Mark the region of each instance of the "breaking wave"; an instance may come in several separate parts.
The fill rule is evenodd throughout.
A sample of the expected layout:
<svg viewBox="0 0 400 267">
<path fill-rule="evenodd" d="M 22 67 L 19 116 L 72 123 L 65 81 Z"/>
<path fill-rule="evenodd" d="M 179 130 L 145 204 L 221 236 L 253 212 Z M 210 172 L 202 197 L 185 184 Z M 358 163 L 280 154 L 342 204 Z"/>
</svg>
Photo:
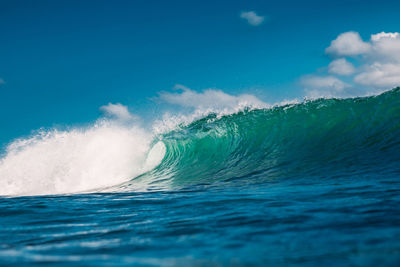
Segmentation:
<svg viewBox="0 0 400 267">
<path fill-rule="evenodd" d="M 120 125 L 109 122 L 98 123 L 86 129 L 43 132 L 30 138 L 17 140 L 9 145 L 5 155 L 0 162 L 0 195 L 25 195 L 58 194 L 101 191 L 116 191 L 167 190 L 202 184 L 217 185 L 237 182 L 251 184 L 292 179 L 335 179 L 339 177 L 400 174 L 400 87 L 377 96 L 343 99 L 321 99 L 260 109 L 244 109 L 232 114 L 210 113 L 187 124 L 182 124 L 163 134 L 150 133 L 138 127 Z"/>
</svg>

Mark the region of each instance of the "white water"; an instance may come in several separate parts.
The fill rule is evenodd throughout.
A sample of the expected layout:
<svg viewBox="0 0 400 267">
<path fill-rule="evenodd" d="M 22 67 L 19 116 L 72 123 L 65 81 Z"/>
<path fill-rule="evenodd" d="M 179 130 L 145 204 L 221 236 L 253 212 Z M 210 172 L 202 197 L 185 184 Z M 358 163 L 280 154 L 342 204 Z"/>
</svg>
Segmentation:
<svg viewBox="0 0 400 267">
<path fill-rule="evenodd" d="M 64 131 L 53 130 L 46 132 L 42 132 L 32 137 L 16 140 L 8 146 L 6 154 L 0 161 L 0 195 L 27 195 L 64 194 L 93 191 L 99 189 L 123 183 L 157 166 L 161 161 L 165 153 L 165 146 L 160 142 L 149 152 L 153 135 L 136 126 L 126 126 L 108 121 L 104 121 L 83 129 L 75 129 Z"/>
</svg>

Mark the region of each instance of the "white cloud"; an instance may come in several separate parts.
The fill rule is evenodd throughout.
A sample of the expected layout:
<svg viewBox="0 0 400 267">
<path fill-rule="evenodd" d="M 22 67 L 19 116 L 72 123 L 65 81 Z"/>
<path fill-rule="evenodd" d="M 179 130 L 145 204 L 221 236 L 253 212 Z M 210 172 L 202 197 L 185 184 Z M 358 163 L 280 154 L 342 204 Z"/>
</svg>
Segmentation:
<svg viewBox="0 0 400 267">
<path fill-rule="evenodd" d="M 5 82 L 1 77 L 0 80 L 0 85 L 5 84 Z"/>
<path fill-rule="evenodd" d="M 347 95 L 345 89 L 350 87 L 350 85 L 337 78 L 333 76 L 319 76 L 309 75 L 311 76 L 306 76 L 302 78 L 301 82 L 305 87 L 306 92 L 308 97 L 314 98 L 325 97 L 333 97 L 343 95 Z"/>
<path fill-rule="evenodd" d="M 229 109 L 235 109 L 239 107 L 251 106 L 252 107 L 263 107 L 268 105 L 256 97 L 252 95 L 248 94 L 244 94 L 236 96 L 230 95 L 220 90 L 210 89 L 205 90 L 200 93 L 192 90 L 184 86 L 180 85 L 177 85 L 174 87 L 182 92 L 176 93 L 170 93 L 166 92 L 160 93 L 160 99 L 170 104 L 178 105 L 180 106 L 198 109 L 212 109 L 216 110 Z"/>
<path fill-rule="evenodd" d="M 400 64 L 400 37 L 399 33 L 388 33 L 382 32 L 377 34 L 371 35 L 371 42 L 373 49 L 369 55 L 368 55 L 370 60 L 377 61 L 396 62 Z"/>
<path fill-rule="evenodd" d="M 378 41 L 384 38 L 390 38 L 394 39 L 399 37 L 399 33 L 398 32 L 392 33 L 380 32 L 382 33 L 372 34 L 371 36 L 371 40 L 374 41 Z"/>
<path fill-rule="evenodd" d="M 304 88 L 308 96 L 312 95 L 329 96 L 354 96 L 365 95 L 391 89 L 400 86 L 400 33 L 382 32 L 376 34 L 372 34 L 370 38 L 367 42 L 363 41 L 357 32 L 346 32 L 339 35 L 336 39 L 332 41 L 326 52 L 334 57 L 341 57 L 332 61 L 327 68 L 327 73 L 323 73 L 324 78 L 310 79 L 310 74 L 303 79 Z M 347 75 L 346 83 L 342 81 L 335 75 Z M 352 57 L 357 67 L 356 69 L 345 57 Z M 357 58 L 353 56 L 359 55 Z M 330 76 L 327 76 L 329 72 Z"/>
<path fill-rule="evenodd" d="M 113 117 L 119 120 L 124 121 L 128 121 L 134 119 L 136 119 L 136 116 L 133 115 L 129 112 L 127 107 L 119 103 L 115 104 L 110 103 L 106 105 L 100 107 L 100 110 L 110 117 Z"/>
<path fill-rule="evenodd" d="M 372 49 L 367 55 L 367 56 L 363 61 L 359 73 L 354 78 L 354 83 L 379 90 L 385 89 L 389 89 L 400 86 L 400 35 L 398 32 L 392 33 L 381 32 L 381 33 L 371 35 L 370 42 Z"/>
<path fill-rule="evenodd" d="M 355 71 L 355 69 L 353 65 L 344 58 L 339 58 L 341 59 L 337 59 L 331 62 L 328 67 L 328 72 L 332 74 L 345 75 L 350 75 L 354 73 Z"/>
<path fill-rule="evenodd" d="M 365 66 L 362 72 L 355 76 L 354 81 L 359 84 L 371 87 L 378 88 L 389 89 L 400 85 L 400 64 L 388 63 L 384 64 L 376 62 L 371 65 Z"/>
<path fill-rule="evenodd" d="M 263 23 L 263 21 L 266 19 L 262 16 L 257 15 L 254 11 L 249 11 L 247 12 L 241 12 L 240 17 L 241 18 L 247 20 L 248 23 L 253 26 L 258 26 Z"/>
<path fill-rule="evenodd" d="M 326 53 L 335 55 L 340 56 L 353 56 L 363 54 L 369 52 L 371 48 L 370 44 L 363 41 L 360 36 L 358 32 L 346 32 L 339 35 L 336 39 L 331 42 L 330 46 L 326 49 Z"/>
</svg>

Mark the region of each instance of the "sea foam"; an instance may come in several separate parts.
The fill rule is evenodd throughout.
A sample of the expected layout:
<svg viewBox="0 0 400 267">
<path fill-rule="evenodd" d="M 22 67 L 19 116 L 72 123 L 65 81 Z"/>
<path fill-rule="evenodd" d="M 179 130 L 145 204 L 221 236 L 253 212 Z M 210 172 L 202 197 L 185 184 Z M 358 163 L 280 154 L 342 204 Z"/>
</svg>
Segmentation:
<svg viewBox="0 0 400 267">
<path fill-rule="evenodd" d="M 152 143 L 153 135 L 136 126 L 128 126 L 109 121 L 100 121 L 91 126 L 81 129 L 77 128 L 63 131 L 58 130 L 42 131 L 28 138 L 14 140 L 7 148 L 5 156 L 0 161 L 0 195 L 27 195 L 64 194 L 93 191 L 122 183 L 135 177 L 153 168 L 160 163 L 165 152 L 162 144 L 157 144 L 150 154 L 148 155 Z"/>
</svg>

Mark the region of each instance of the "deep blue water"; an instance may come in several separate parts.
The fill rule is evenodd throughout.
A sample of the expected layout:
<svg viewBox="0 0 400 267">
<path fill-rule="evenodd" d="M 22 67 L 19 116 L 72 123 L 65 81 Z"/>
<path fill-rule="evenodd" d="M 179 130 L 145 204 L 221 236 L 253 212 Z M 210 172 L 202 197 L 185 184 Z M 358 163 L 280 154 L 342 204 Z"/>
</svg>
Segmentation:
<svg viewBox="0 0 400 267">
<path fill-rule="evenodd" d="M 104 265 L 120 266 L 133 264 L 141 266 L 217 266 L 230 265 L 235 266 L 271 264 L 282 265 L 375 266 L 379 265 L 396 266 L 400 261 L 400 183 L 398 179 L 388 178 L 376 182 L 373 177 L 362 177 L 367 181 L 351 182 L 347 179 L 331 182 L 326 181 L 270 184 L 255 187 L 247 186 L 213 189 L 199 187 L 172 192 L 93 194 L 69 196 L 60 196 L 5 198 L 0 201 L 1 213 L 0 262 L 4 264 L 42 264 L 55 263 L 99 266 Z"/>
</svg>

